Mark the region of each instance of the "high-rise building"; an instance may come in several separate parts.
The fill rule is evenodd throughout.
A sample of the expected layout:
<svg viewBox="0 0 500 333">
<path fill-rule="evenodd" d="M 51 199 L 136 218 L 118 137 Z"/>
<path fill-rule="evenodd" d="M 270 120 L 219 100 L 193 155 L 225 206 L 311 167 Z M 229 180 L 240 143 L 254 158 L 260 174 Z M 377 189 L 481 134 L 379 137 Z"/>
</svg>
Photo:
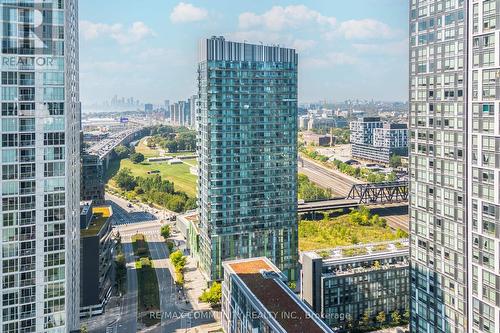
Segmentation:
<svg viewBox="0 0 500 333">
<path fill-rule="evenodd" d="M 226 41 L 223 37 L 213 37 L 201 41 L 198 75 L 199 101 L 197 116 L 199 159 L 198 197 L 200 210 L 201 259 L 200 266 L 210 280 L 222 280 L 222 262 L 230 259 L 266 256 L 292 280 L 297 276 L 298 243 L 297 208 L 297 79 L 298 57 L 295 50 L 274 46 L 266 46 Z"/>
<path fill-rule="evenodd" d="M 198 96 L 194 95 L 190 98 L 189 99 L 189 105 L 190 109 L 189 116 L 190 116 L 189 123 L 189 127 L 192 129 L 196 129 L 196 113 L 197 101 L 197 97 Z"/>
<path fill-rule="evenodd" d="M 495 171 L 494 146 L 494 134 L 498 135 L 498 117 L 496 128 L 483 133 L 479 128 L 472 130 L 472 123 L 482 117 L 491 119 L 495 109 L 498 116 L 498 102 L 495 107 L 495 88 L 498 76 L 498 51 L 494 48 L 495 32 L 490 24 L 496 21 L 496 1 L 468 1 L 410 0 L 410 220 L 411 242 L 411 332 L 496 332 L 500 331 L 498 297 L 488 288 L 500 284 L 498 272 L 499 253 L 498 230 L 491 215 L 499 214 L 498 170 Z"/>
<path fill-rule="evenodd" d="M 2 298 L 0 323 L 2 332 L 68 332 L 79 329 L 79 259 L 80 143 L 80 120 L 78 42 L 78 0 L 42 1 L 1 1 L 2 21 L 1 77 L 2 169 L 2 212 L 2 250 L 0 254 L 2 267 Z"/>
</svg>

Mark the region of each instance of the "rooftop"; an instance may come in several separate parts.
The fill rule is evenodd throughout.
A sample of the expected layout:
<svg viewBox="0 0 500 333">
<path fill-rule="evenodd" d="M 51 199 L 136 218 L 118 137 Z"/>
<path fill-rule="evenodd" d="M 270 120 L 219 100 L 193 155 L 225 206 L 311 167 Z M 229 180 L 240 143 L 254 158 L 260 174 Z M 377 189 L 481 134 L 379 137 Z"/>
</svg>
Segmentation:
<svg viewBox="0 0 500 333">
<path fill-rule="evenodd" d="M 347 246 L 342 246 L 330 249 L 326 249 L 306 252 L 303 253 L 313 258 L 321 257 L 325 260 L 336 260 L 348 258 L 351 258 L 368 255 L 378 255 L 386 253 L 395 253 L 399 251 L 409 251 L 409 239 L 400 239 L 400 240 L 380 242 L 374 243 L 353 245 Z"/>
<path fill-rule="evenodd" d="M 331 332 L 327 325 L 323 322 L 304 304 L 297 297 L 284 283 L 281 279 L 282 275 L 281 271 L 266 258 L 252 258 L 252 259 L 232 261 L 224 263 L 225 269 L 229 268 L 229 272 L 237 275 L 243 283 L 263 306 L 271 318 L 275 319 L 280 326 L 288 333 L 316 333 Z"/>
<path fill-rule="evenodd" d="M 95 214 L 90 224 L 87 229 L 81 229 L 80 233 L 81 237 L 85 237 L 94 236 L 98 234 L 106 223 L 108 219 L 108 218 L 104 217 L 100 214 Z"/>
<path fill-rule="evenodd" d="M 98 235 L 106 224 L 109 219 L 112 215 L 112 211 L 111 207 L 104 206 L 100 207 L 93 207 L 93 215 L 92 220 L 86 229 L 81 229 L 80 232 L 81 237 L 87 237 L 94 236 Z"/>
</svg>

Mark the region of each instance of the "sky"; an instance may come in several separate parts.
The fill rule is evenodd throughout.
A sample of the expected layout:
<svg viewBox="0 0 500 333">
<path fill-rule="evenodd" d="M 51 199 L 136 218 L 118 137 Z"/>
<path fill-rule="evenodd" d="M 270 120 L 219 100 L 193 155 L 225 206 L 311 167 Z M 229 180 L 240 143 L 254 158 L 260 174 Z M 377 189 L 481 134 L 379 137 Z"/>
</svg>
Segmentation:
<svg viewBox="0 0 500 333">
<path fill-rule="evenodd" d="M 110 99 L 115 95 L 138 98 L 144 102 L 161 103 L 167 99 L 171 101 L 183 100 L 196 93 L 196 75 L 199 39 L 216 35 L 224 36 L 229 40 L 281 45 L 294 48 L 299 52 L 299 102 L 304 103 L 320 101 L 342 101 L 346 99 L 371 99 L 387 101 L 406 101 L 408 94 L 408 0 L 360 0 L 356 1 L 336 0 L 287 1 L 251 0 L 187 0 L 183 2 L 172 0 L 83 0 L 80 4 L 80 65 L 81 99 L 84 106 Z"/>
</svg>

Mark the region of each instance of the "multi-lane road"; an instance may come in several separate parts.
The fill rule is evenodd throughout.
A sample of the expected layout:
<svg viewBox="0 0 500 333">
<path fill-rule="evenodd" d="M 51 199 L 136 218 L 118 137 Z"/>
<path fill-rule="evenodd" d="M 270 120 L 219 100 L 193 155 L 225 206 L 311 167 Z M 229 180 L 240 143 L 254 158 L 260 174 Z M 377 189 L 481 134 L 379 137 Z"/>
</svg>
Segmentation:
<svg viewBox="0 0 500 333">
<path fill-rule="evenodd" d="M 90 154 L 97 155 L 102 158 L 108 154 L 112 150 L 121 144 L 125 140 L 129 137 L 142 130 L 143 130 L 143 127 L 136 127 L 132 128 L 116 133 L 112 134 L 110 137 L 100 141 L 88 148 L 88 151 Z"/>
<path fill-rule="evenodd" d="M 197 326 L 214 322 L 214 319 L 209 310 L 195 313 L 190 303 L 176 285 L 168 265 L 169 252 L 165 242 L 160 233 L 162 221 L 173 212 L 158 211 L 144 206 L 133 205 L 129 207 L 129 202 L 116 196 L 106 195 L 107 202 L 113 209 L 112 223 L 116 231 L 120 233 L 127 264 L 127 291 L 115 308 L 108 307 L 105 314 L 88 320 L 84 320 L 83 324 L 87 326 L 89 332 L 96 333 L 134 333 L 141 330 L 141 326 L 138 320 L 138 284 L 131 238 L 135 234 L 140 233 L 146 236 L 151 256 L 153 260 L 159 286 L 160 304 L 160 313 L 154 315 L 161 316 L 161 324 L 147 332 L 169 333 L 192 328 Z"/>
</svg>

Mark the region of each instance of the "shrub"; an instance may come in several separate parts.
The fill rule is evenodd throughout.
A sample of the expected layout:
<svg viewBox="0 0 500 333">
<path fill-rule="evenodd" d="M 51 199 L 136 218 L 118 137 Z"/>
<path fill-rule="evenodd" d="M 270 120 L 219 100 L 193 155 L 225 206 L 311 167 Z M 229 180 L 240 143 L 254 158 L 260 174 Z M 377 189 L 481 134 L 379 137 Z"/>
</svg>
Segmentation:
<svg viewBox="0 0 500 333">
<path fill-rule="evenodd" d="M 164 239 L 165 239 L 169 238 L 171 234 L 171 230 L 169 225 L 165 225 L 161 227 L 161 234 Z"/>
<path fill-rule="evenodd" d="M 144 155 L 140 153 L 134 153 L 130 155 L 130 159 L 134 164 L 138 164 L 143 162 L 145 159 Z"/>
<path fill-rule="evenodd" d="M 216 305 L 220 304 L 221 299 L 222 295 L 222 287 L 220 283 L 216 282 L 214 282 L 209 289 L 206 289 L 199 298 L 200 302 L 208 303 L 212 306 L 216 306 Z"/>
</svg>

